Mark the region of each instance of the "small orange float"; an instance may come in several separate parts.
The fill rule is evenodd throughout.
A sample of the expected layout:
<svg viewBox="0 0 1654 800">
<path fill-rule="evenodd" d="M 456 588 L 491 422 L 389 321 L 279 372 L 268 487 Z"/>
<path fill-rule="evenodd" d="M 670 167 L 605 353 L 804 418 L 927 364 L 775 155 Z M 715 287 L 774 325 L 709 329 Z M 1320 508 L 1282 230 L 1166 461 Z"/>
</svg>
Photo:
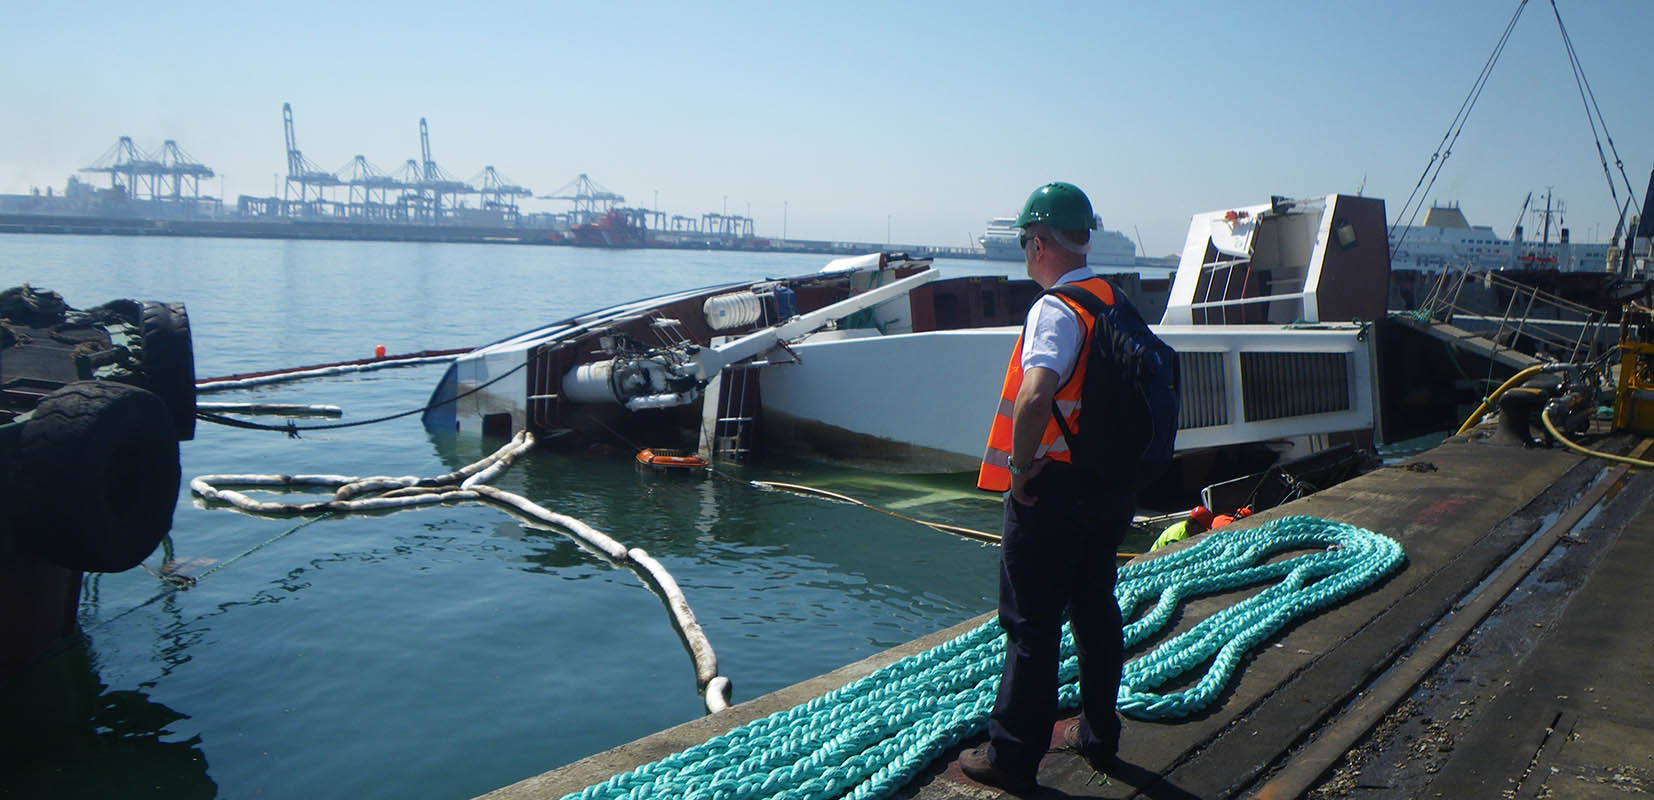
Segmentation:
<svg viewBox="0 0 1654 800">
<path fill-rule="evenodd" d="M 708 467 L 708 463 L 705 459 L 698 456 L 685 454 L 679 451 L 663 450 L 645 448 L 637 453 L 636 460 L 640 465 L 661 469 L 695 469 Z"/>
</svg>

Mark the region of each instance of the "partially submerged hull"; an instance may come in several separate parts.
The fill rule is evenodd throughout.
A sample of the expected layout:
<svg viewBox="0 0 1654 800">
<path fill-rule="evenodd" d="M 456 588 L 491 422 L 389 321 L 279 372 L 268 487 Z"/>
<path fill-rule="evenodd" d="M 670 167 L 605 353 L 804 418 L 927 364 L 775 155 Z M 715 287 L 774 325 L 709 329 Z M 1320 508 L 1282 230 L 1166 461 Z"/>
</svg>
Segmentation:
<svg viewBox="0 0 1654 800">
<path fill-rule="evenodd" d="M 998 277 L 938 279 L 927 261 L 877 254 L 833 263 L 821 273 L 780 280 L 717 286 L 629 303 L 556 323 L 479 349 L 458 359 L 436 390 L 424 422 L 434 430 L 476 431 L 504 436 L 526 427 L 542 439 L 577 445 L 684 448 L 709 459 L 740 459 L 769 446 L 803 450 L 882 469 L 910 471 L 974 470 L 994 411 L 1005 362 L 1039 286 Z M 1361 323 L 1363 299 L 1318 296 L 1320 286 L 1383 287 L 1387 265 L 1381 201 L 1328 195 L 1285 207 L 1252 207 L 1245 226 L 1197 215 L 1177 280 L 1161 287 L 1129 275 L 1118 284 L 1153 309 L 1166 294 L 1167 321 L 1154 330 L 1180 353 L 1183 390 L 1175 481 L 1184 489 L 1263 468 L 1285 451 L 1297 456 L 1342 442 L 1371 442 L 1376 412 L 1374 344 Z M 1253 253 L 1253 233 L 1266 230 L 1267 247 Z M 1383 291 L 1362 292 L 1375 298 L 1382 314 Z M 1302 239 L 1283 244 L 1282 233 Z"/>
</svg>

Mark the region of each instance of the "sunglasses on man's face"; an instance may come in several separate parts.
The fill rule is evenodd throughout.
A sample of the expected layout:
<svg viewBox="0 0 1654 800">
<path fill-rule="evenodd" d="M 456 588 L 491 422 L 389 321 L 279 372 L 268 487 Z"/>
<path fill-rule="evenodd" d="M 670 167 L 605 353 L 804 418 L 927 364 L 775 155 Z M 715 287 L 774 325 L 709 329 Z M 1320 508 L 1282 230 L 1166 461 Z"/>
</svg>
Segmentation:
<svg viewBox="0 0 1654 800">
<path fill-rule="evenodd" d="M 1025 231 L 1024 231 L 1019 234 L 1018 240 L 1020 249 L 1026 250 L 1029 242 L 1040 237 L 1032 235 Z"/>
</svg>

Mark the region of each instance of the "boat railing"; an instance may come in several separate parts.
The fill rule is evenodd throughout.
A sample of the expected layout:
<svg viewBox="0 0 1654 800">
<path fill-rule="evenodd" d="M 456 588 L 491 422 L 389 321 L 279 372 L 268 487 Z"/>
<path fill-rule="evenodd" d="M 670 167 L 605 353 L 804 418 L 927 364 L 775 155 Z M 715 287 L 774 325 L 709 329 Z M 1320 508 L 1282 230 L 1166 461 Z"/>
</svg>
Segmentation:
<svg viewBox="0 0 1654 800">
<path fill-rule="evenodd" d="M 1420 304 L 1418 311 L 1432 322 L 1473 324 L 1489 338 L 1498 346 L 1506 347 L 1524 338 L 1542 347 L 1558 360 L 1580 362 L 1595 361 L 1606 318 L 1605 313 L 1502 275 L 1498 271 L 1474 270 L 1467 267 L 1451 267 L 1439 273 L 1435 284 Z M 1496 299 L 1507 294 L 1509 299 L 1499 309 Z"/>
</svg>

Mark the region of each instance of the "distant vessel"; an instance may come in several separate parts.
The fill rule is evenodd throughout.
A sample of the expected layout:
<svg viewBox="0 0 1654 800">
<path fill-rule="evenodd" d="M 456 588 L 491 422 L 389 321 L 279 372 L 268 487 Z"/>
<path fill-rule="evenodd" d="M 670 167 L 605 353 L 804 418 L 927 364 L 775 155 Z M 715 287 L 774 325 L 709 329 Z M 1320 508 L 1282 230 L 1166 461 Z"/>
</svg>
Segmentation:
<svg viewBox="0 0 1654 800">
<path fill-rule="evenodd" d="M 1522 227 L 1517 225 L 1512 239 L 1501 238 L 1490 226 L 1481 225 L 1471 226 L 1456 204 L 1431 206 L 1422 226 L 1396 226 L 1389 235 L 1392 271 L 1439 272 L 1449 267 L 1485 270 L 1524 269 L 1571 271 L 1604 271 L 1609 247 L 1606 243 L 1572 243 L 1567 227 L 1559 227 L 1557 241 L 1551 241 L 1548 229 L 1538 241 L 1522 241 Z"/>
<path fill-rule="evenodd" d="M 648 231 L 640 222 L 636 213 L 623 213 L 631 209 L 611 209 L 598 219 L 589 223 L 573 226 L 569 232 L 569 238 L 576 246 L 597 247 L 632 248 L 648 246 Z"/>
<path fill-rule="evenodd" d="M 1108 230 L 1103 227 L 1099 218 L 1095 217 L 1097 228 L 1092 234 L 1092 247 L 1087 260 L 1095 268 L 1119 268 L 1134 269 L 1139 266 L 1135 246 L 1128 237 L 1117 231 Z M 1020 229 L 1015 226 L 1015 217 L 989 219 L 984 233 L 979 239 L 988 260 L 1024 261 L 1024 256 L 1018 241 Z M 1168 261 L 1160 266 L 1175 266 L 1174 262 Z"/>
</svg>

